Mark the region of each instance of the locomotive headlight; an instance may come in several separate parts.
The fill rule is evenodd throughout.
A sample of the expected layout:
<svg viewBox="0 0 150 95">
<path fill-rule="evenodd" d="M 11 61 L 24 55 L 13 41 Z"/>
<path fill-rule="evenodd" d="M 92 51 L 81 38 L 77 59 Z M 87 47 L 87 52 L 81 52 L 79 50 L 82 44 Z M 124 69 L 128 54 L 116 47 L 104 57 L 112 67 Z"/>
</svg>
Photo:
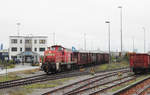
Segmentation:
<svg viewBox="0 0 150 95">
<path fill-rule="evenodd" d="M 55 54 L 53 53 L 49 53 L 48 56 L 55 56 Z"/>
<path fill-rule="evenodd" d="M 53 53 L 51 53 L 51 56 L 55 56 L 55 54 Z"/>
</svg>

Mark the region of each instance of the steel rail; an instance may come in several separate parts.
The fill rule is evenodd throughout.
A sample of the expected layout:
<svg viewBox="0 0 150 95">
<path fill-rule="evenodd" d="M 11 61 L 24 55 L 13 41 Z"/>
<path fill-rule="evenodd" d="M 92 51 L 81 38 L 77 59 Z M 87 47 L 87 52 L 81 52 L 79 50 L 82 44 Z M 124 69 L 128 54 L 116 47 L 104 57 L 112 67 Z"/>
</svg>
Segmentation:
<svg viewBox="0 0 150 95">
<path fill-rule="evenodd" d="M 30 84 L 39 82 L 43 82 L 51 80 L 64 78 L 83 75 L 87 75 L 90 73 L 88 72 L 80 72 L 77 70 L 72 70 L 74 71 L 60 72 L 62 73 L 53 74 L 49 76 L 45 74 L 44 75 L 40 75 L 24 78 L 23 78 L 15 80 L 8 81 L 2 82 L 0 82 L 0 89 L 13 87 L 18 86 L 20 86 Z M 110 71 L 122 70 L 126 70 L 129 68 L 119 68 L 117 69 L 105 71 L 100 71 L 96 73 L 110 72 L 108 71 L 112 72 Z"/>
<path fill-rule="evenodd" d="M 134 83 L 128 86 L 117 91 L 112 94 L 115 95 L 119 95 L 125 92 L 126 92 L 131 89 L 137 86 L 138 85 L 142 84 L 143 82 L 149 80 L 150 78 L 150 76 L 145 78 L 144 79 Z M 138 91 L 139 95 L 142 91 Z M 141 89 L 140 88 L 140 90 L 141 90 Z M 137 93 L 137 92 L 136 91 L 136 93 Z"/>
<path fill-rule="evenodd" d="M 114 85 L 108 87 L 95 92 L 88 95 L 98 95 L 98 94 L 103 92 L 114 87 L 128 82 L 136 79 L 136 77 L 133 78 L 125 81 L 124 81 Z M 121 94 L 116 94 L 119 95 Z"/>
<path fill-rule="evenodd" d="M 101 75 L 99 75 L 86 79 L 73 83 L 69 85 L 64 86 L 53 90 L 45 93 L 41 95 L 48 95 L 53 93 L 57 93 L 55 92 L 62 90 L 66 88 L 68 88 L 74 85 L 81 84 L 83 82 L 96 78 L 101 77 L 101 80 L 102 78 L 106 78 L 106 77 L 106 75 L 108 75 L 115 73 L 117 74 L 118 71 L 111 71 L 113 72 L 109 72 L 105 74 Z M 128 71 L 130 70 L 124 69 L 122 70 L 127 71 Z M 98 81 L 100 79 L 95 80 Z M 101 76 L 105 76 L 105 77 L 103 77 Z M 107 77 L 108 77 L 109 76 L 107 76 Z M 84 84 L 84 86 L 85 86 L 85 85 Z"/>
<path fill-rule="evenodd" d="M 94 89 L 100 86 L 104 85 L 117 81 L 121 80 L 126 78 L 133 77 L 133 75 L 130 75 L 126 76 L 122 78 L 117 79 L 110 81 L 98 84 L 94 85 L 96 86 L 89 87 L 79 90 L 80 89 L 63 94 L 65 95 L 76 95 L 76 94 L 84 92 L 90 90 L 94 88 Z M 89 85 L 91 84 L 86 84 Z"/>
</svg>

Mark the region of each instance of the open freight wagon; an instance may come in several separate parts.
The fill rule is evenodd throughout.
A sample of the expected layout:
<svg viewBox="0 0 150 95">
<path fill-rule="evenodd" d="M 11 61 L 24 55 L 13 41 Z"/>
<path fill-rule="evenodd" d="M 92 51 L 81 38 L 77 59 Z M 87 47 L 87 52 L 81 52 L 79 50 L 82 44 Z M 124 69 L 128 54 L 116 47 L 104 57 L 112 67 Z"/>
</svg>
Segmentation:
<svg viewBox="0 0 150 95">
<path fill-rule="evenodd" d="M 143 72 L 144 73 L 150 71 L 150 55 L 145 53 L 132 53 L 134 54 L 130 54 L 130 67 L 131 69 L 135 74 Z"/>
</svg>

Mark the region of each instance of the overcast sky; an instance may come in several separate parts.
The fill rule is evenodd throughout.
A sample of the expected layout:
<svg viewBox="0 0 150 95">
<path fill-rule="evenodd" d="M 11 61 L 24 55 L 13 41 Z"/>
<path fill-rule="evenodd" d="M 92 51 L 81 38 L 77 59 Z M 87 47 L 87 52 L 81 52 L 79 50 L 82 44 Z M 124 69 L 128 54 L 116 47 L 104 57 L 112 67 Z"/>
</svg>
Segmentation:
<svg viewBox="0 0 150 95">
<path fill-rule="evenodd" d="M 53 44 L 53 37 L 52 33 L 55 32 L 56 36 L 56 43 L 69 48 L 73 46 L 79 49 L 84 47 L 84 32 L 86 35 L 87 49 L 96 49 L 98 48 L 102 50 L 108 50 L 108 34 L 106 20 L 111 20 L 111 50 L 116 51 L 118 48 L 120 51 L 120 9 L 116 8 L 119 6 L 123 6 L 123 50 L 132 50 L 132 38 L 134 35 L 135 41 L 135 47 L 141 52 L 143 52 L 143 43 L 144 45 L 143 36 L 143 31 L 142 27 L 145 27 L 146 31 L 146 50 L 148 51 L 150 43 L 149 38 L 150 32 L 149 34 L 150 18 L 150 0 L 0 0 L 0 43 L 4 44 L 5 48 L 8 48 L 9 36 L 13 35 L 17 35 L 17 28 L 16 23 L 19 22 L 21 23 L 20 30 L 20 35 L 25 35 L 29 34 L 38 35 L 46 35 L 49 37 L 48 42 L 49 46 Z"/>
</svg>

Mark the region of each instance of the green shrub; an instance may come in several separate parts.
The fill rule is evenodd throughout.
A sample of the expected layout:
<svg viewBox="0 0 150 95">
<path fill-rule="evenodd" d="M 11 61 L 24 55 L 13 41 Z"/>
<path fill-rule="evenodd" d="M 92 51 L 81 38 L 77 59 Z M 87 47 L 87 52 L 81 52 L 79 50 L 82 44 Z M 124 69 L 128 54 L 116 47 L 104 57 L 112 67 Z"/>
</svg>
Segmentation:
<svg viewBox="0 0 150 95">
<path fill-rule="evenodd" d="M 7 63 L 12 64 L 15 62 L 13 60 L 8 60 L 10 61 Z"/>
<path fill-rule="evenodd" d="M 0 64 L 2 64 L 2 60 L 0 60 Z"/>
<path fill-rule="evenodd" d="M 15 68 L 15 65 L 13 64 L 9 64 L 7 68 Z"/>
</svg>

